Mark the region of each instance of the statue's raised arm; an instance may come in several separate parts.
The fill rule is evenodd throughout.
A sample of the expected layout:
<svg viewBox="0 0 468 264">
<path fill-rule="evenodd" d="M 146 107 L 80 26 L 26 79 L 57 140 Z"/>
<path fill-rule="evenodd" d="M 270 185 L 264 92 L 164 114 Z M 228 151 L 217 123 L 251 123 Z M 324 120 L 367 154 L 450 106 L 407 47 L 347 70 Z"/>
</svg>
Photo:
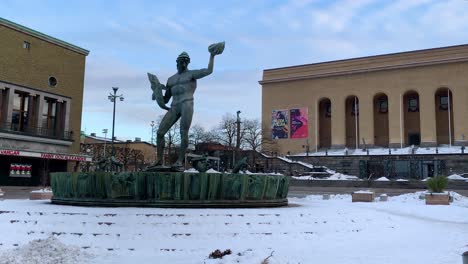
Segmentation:
<svg viewBox="0 0 468 264">
<path fill-rule="evenodd" d="M 160 108 L 167 110 L 170 108 L 166 106 L 162 90 L 164 90 L 167 88 L 162 84 L 161 84 L 155 74 L 147 73 L 148 74 L 148 78 L 151 84 L 151 88 L 153 92 L 152 96 L 152 100 L 156 100 L 156 101 Z"/>
<path fill-rule="evenodd" d="M 192 75 L 194 79 L 199 79 L 204 77 L 212 73 L 213 72 L 214 58 L 217 55 L 221 54 L 224 50 L 225 46 L 225 42 L 221 42 L 210 45 L 207 49 L 210 53 L 210 57 L 208 66 L 206 69 L 194 70 L 192 71 L 194 75 Z"/>
</svg>

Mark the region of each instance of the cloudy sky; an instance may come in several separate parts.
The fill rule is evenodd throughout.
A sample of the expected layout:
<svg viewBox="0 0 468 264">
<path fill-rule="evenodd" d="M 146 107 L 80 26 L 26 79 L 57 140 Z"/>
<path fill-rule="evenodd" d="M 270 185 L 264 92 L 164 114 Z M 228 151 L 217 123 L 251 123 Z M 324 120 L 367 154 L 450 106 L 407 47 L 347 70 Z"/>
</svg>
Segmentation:
<svg viewBox="0 0 468 264">
<path fill-rule="evenodd" d="M 420 49 L 463 44 L 468 44 L 468 1 L 464 0 L 374 0 L 307 0 L 275 1 L 271 0 L 227 1 L 137 1 L 75 1 L 1 0 L 0 5 L 0 17 L 10 20 L 90 50 L 86 66 L 82 129 L 100 134 L 101 130 L 112 126 L 112 104 L 106 99 L 113 86 L 118 86 L 126 101 L 117 104 L 116 136 L 130 139 L 138 136 L 148 141 L 150 137 L 150 122 L 164 113 L 151 99 L 151 93 L 145 72 L 153 72 L 163 82 L 176 71 L 175 59 L 180 52 L 187 51 L 191 57 L 189 68 L 194 69 L 206 67 L 209 59 L 208 45 L 215 42 L 226 41 L 225 53 L 215 58 L 215 70 L 213 74 L 199 81 L 195 99 L 194 124 L 199 124 L 209 129 L 217 124 L 223 114 L 240 110 L 245 118 L 260 118 L 261 106 L 261 88 L 258 83 L 264 69 Z"/>
</svg>

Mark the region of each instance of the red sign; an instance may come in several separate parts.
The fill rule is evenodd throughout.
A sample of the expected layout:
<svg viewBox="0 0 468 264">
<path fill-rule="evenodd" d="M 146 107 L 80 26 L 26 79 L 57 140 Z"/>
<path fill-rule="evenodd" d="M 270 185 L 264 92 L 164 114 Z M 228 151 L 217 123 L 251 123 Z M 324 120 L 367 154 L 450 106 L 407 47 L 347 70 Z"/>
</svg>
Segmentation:
<svg viewBox="0 0 468 264">
<path fill-rule="evenodd" d="M 41 153 L 41 158 L 48 159 L 68 160 L 75 161 L 86 161 L 86 157 L 74 156 L 67 155 L 55 154 Z"/>
<path fill-rule="evenodd" d="M 14 150 L 0 150 L 0 154 L 3 155 L 19 156 L 20 156 L 20 151 Z"/>
<path fill-rule="evenodd" d="M 0 155 L 18 156 L 27 157 L 37 158 L 48 159 L 64 160 L 73 161 L 92 161 L 92 158 L 88 156 L 76 155 L 57 154 L 51 153 L 47 153 L 33 152 L 25 151 L 0 149 Z"/>
</svg>

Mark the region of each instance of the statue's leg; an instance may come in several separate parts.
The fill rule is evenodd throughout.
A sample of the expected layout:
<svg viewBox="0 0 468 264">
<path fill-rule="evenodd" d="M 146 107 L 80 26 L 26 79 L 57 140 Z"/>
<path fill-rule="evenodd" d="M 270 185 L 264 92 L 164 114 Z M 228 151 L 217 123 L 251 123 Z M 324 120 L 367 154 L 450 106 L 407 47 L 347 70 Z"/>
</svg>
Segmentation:
<svg viewBox="0 0 468 264">
<path fill-rule="evenodd" d="M 177 121 L 179 117 L 177 113 L 173 107 L 165 114 L 165 115 L 162 119 L 157 131 L 157 137 L 156 141 L 157 147 L 157 160 L 155 164 L 156 165 L 161 165 L 163 164 L 163 160 L 165 143 L 165 135 L 169 130 Z"/>
<path fill-rule="evenodd" d="M 188 146 L 189 138 L 189 130 L 191 125 L 193 114 L 193 100 L 189 100 L 191 101 L 185 101 L 182 106 L 181 112 L 180 131 L 181 141 L 180 150 L 176 164 L 176 166 L 183 166 L 183 163 L 185 159 L 186 150 Z"/>
</svg>

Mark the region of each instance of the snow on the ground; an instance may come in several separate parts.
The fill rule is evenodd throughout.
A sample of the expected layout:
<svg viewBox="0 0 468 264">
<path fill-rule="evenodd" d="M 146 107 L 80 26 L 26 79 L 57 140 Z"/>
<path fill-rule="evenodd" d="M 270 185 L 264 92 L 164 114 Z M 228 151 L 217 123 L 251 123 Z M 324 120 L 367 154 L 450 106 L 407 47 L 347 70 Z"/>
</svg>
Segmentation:
<svg viewBox="0 0 468 264">
<path fill-rule="evenodd" d="M 355 191 L 352 193 L 363 194 L 370 194 L 375 193 L 369 190 L 358 190 L 360 191 Z"/>
<path fill-rule="evenodd" d="M 333 174 L 327 177 L 323 177 L 305 176 L 293 176 L 292 178 L 300 180 L 361 180 L 356 176 L 348 175 L 340 173 L 333 173 Z"/>
<path fill-rule="evenodd" d="M 410 155 L 414 154 L 418 155 L 431 154 L 462 154 L 461 146 L 456 146 L 442 145 L 438 147 L 416 147 L 412 146 L 401 148 L 370 148 L 364 152 L 362 149 L 330 149 L 326 151 L 322 150 L 316 152 L 302 153 L 296 154 L 290 156 L 332 156 L 355 155 Z"/>
<path fill-rule="evenodd" d="M 52 190 L 49 188 L 42 188 L 42 189 L 30 191 L 33 193 L 52 193 Z"/>
<path fill-rule="evenodd" d="M 456 174 L 453 174 L 447 177 L 450 180 L 467 180 L 468 182 L 468 178 L 466 178 L 460 175 Z"/>
<path fill-rule="evenodd" d="M 388 178 L 384 177 L 380 177 L 380 178 L 373 180 L 376 181 L 390 181 Z"/>
<path fill-rule="evenodd" d="M 191 168 L 184 171 L 186 173 L 199 173 L 199 171 L 194 168 Z"/>
<path fill-rule="evenodd" d="M 76 264 L 86 262 L 92 259 L 93 255 L 76 246 L 68 246 L 64 244 L 57 238 L 52 235 L 45 239 L 39 239 L 33 240 L 22 246 L 14 249 L 8 250 L 1 255 L 0 256 L 0 263 L 17 264 L 26 264 L 49 263 Z"/>
<path fill-rule="evenodd" d="M 205 172 L 208 173 L 221 173 L 219 171 L 215 170 L 212 168 L 210 168 L 210 169 Z"/>
<path fill-rule="evenodd" d="M 51 247 L 59 243 L 65 248 L 63 256 L 71 258 L 79 252 L 85 252 L 92 255 L 92 260 L 81 256 L 82 263 L 190 263 L 223 264 L 246 263 L 259 264 L 272 253 L 268 260 L 270 264 L 289 263 L 319 263 L 323 264 L 340 263 L 354 264 L 363 263 L 383 263 L 390 264 L 411 263 L 442 264 L 461 263 L 461 254 L 468 249 L 468 198 L 454 193 L 454 202 L 448 206 L 429 206 L 419 199 L 421 192 L 389 197 L 387 202 L 361 203 L 351 203 L 351 195 L 331 195 L 330 200 L 322 200 L 322 196 L 316 195 L 303 198 L 289 198 L 290 206 L 282 208 L 235 209 L 171 209 L 149 208 L 102 208 L 65 206 L 53 205 L 45 201 L 9 200 L 0 201 L 0 263 L 5 263 L 5 256 L 12 256 L 12 249 L 17 248 L 21 251 L 28 251 L 27 247 L 33 245 L 35 239 L 46 239 L 52 235 L 59 241 L 51 243 Z M 208 255 L 216 249 L 232 249 L 232 254 L 217 260 L 208 259 Z M 39 252 L 45 250 L 40 246 L 32 246 Z M 38 263 L 51 263 L 46 261 Z"/>
</svg>

